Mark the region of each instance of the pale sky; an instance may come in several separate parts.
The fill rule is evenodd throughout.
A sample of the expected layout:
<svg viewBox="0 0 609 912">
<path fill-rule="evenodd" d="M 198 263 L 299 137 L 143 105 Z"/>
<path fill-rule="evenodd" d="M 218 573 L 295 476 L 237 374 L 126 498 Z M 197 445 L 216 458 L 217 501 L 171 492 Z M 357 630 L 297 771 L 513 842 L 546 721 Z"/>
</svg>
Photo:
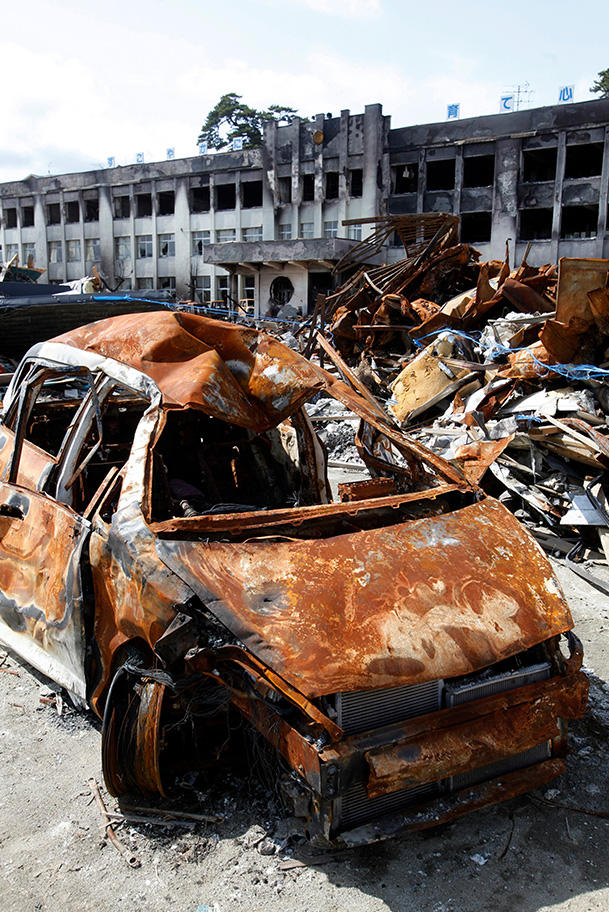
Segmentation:
<svg viewBox="0 0 609 912">
<path fill-rule="evenodd" d="M 102 167 L 112 155 L 118 164 L 132 164 L 138 151 L 149 161 L 165 160 L 167 147 L 175 147 L 176 158 L 197 154 L 196 139 L 206 113 L 224 93 L 235 91 L 252 107 L 263 108 L 275 103 L 293 106 L 303 117 L 349 108 L 353 114 L 362 112 L 366 104 L 381 102 L 394 127 L 445 120 L 448 103 L 461 104 L 461 117 L 498 113 L 500 94 L 528 81 L 534 92 L 528 106 L 555 104 L 560 85 L 575 85 L 575 101 L 594 100 L 588 90 L 599 70 L 609 67 L 609 4 L 606 0 L 481 2 L 370 0 L 201 0 L 103 0 L 71 0 L 55 5 L 43 0 L 5 4 L 2 17 L 2 80 L 0 181 Z"/>
</svg>

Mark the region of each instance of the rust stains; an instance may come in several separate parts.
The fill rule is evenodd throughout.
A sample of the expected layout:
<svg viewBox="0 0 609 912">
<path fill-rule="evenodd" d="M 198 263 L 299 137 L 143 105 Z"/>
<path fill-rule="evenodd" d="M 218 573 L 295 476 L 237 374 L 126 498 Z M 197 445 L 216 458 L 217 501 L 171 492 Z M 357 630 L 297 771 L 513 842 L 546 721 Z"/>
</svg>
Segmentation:
<svg viewBox="0 0 609 912">
<path fill-rule="evenodd" d="M 491 664 L 572 627 L 571 616 L 544 554 L 506 509 L 490 498 L 455 512 L 381 528 L 314 541 L 225 543 L 160 540 L 156 549 L 170 568 L 181 575 L 207 606 L 255 655 L 310 697 L 338 690 L 371 689 L 454 676 Z M 424 643 L 435 645 L 431 656 Z"/>
<path fill-rule="evenodd" d="M 581 717 L 585 710 L 588 693 L 588 680 L 582 673 L 574 677 L 561 680 L 560 685 L 546 690 L 537 687 L 529 702 L 502 708 L 463 723 L 452 725 L 407 738 L 389 750 L 383 749 L 368 752 L 366 758 L 371 771 L 367 789 L 369 797 L 376 797 L 402 788 L 415 786 L 468 772 L 526 751 L 545 741 L 561 738 L 560 719 Z"/>
</svg>

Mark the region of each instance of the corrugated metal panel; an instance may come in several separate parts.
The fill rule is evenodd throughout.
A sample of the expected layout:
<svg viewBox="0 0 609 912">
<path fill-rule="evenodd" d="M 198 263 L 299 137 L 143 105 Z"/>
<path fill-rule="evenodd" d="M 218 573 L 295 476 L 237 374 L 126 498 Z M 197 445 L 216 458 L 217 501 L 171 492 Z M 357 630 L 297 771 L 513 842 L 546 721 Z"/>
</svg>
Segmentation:
<svg viewBox="0 0 609 912">
<path fill-rule="evenodd" d="M 436 711 L 441 708 L 443 680 L 435 680 L 426 683 L 365 691 L 344 692 L 336 695 L 337 721 L 340 727 L 348 734 L 354 734 Z"/>
</svg>

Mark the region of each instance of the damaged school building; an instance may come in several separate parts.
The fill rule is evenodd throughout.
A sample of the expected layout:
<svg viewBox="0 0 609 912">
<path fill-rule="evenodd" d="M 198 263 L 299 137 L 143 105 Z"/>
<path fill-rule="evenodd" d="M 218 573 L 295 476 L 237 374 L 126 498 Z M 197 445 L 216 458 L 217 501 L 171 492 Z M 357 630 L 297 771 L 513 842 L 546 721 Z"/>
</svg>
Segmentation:
<svg viewBox="0 0 609 912">
<path fill-rule="evenodd" d="M 533 240 L 535 262 L 557 262 L 560 257 L 602 257 L 608 255 L 609 103 L 606 99 L 447 122 L 391 129 L 391 116 L 384 115 L 380 104 L 367 105 L 363 114 L 318 115 L 310 120 L 297 118 L 289 125 L 268 124 L 261 148 L 56 176 L 30 178 L 0 185 L 2 259 L 8 262 L 16 253 L 24 265 L 31 256 L 55 284 L 77 279 L 96 266 L 112 288 L 126 290 L 169 289 L 180 299 L 190 299 L 222 309 L 240 305 L 255 315 L 275 314 L 286 304 L 303 314 L 311 310 L 318 293 L 332 291 L 342 279 L 332 271 L 345 254 L 375 227 L 370 224 L 343 224 L 352 220 L 420 212 L 452 213 L 460 217 L 460 240 L 477 245 L 484 260 L 503 256 L 506 238 L 512 239 L 515 262 L 520 261 L 528 243 Z M 404 253 L 398 236 L 369 258 L 371 267 L 398 260 Z"/>
</svg>

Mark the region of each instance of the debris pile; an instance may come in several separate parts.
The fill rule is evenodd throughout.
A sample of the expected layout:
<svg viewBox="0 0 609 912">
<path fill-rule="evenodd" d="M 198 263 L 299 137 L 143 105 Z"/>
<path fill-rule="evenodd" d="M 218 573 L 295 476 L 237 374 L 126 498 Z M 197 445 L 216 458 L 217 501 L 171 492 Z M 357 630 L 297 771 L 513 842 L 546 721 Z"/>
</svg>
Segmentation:
<svg viewBox="0 0 609 912">
<path fill-rule="evenodd" d="M 548 550 L 566 555 L 571 568 L 609 594 L 609 576 L 601 579 L 609 561 L 609 285 L 609 259 L 561 259 L 557 265 L 530 266 L 530 244 L 518 268 L 510 269 L 508 247 L 504 261 L 480 262 L 480 254 L 469 245 L 458 243 L 455 216 L 387 217 L 370 238 L 352 250 L 354 267 L 395 230 L 402 236 L 407 256 L 397 263 L 371 268 L 361 265 L 336 293 L 315 308 L 318 317 L 323 314 L 326 334 L 349 367 L 403 429 L 437 453 L 459 464 L 465 473 L 512 509 Z M 591 559 L 597 567 L 592 575 L 582 559 Z M 333 449 L 337 432 L 325 430 Z"/>
</svg>

